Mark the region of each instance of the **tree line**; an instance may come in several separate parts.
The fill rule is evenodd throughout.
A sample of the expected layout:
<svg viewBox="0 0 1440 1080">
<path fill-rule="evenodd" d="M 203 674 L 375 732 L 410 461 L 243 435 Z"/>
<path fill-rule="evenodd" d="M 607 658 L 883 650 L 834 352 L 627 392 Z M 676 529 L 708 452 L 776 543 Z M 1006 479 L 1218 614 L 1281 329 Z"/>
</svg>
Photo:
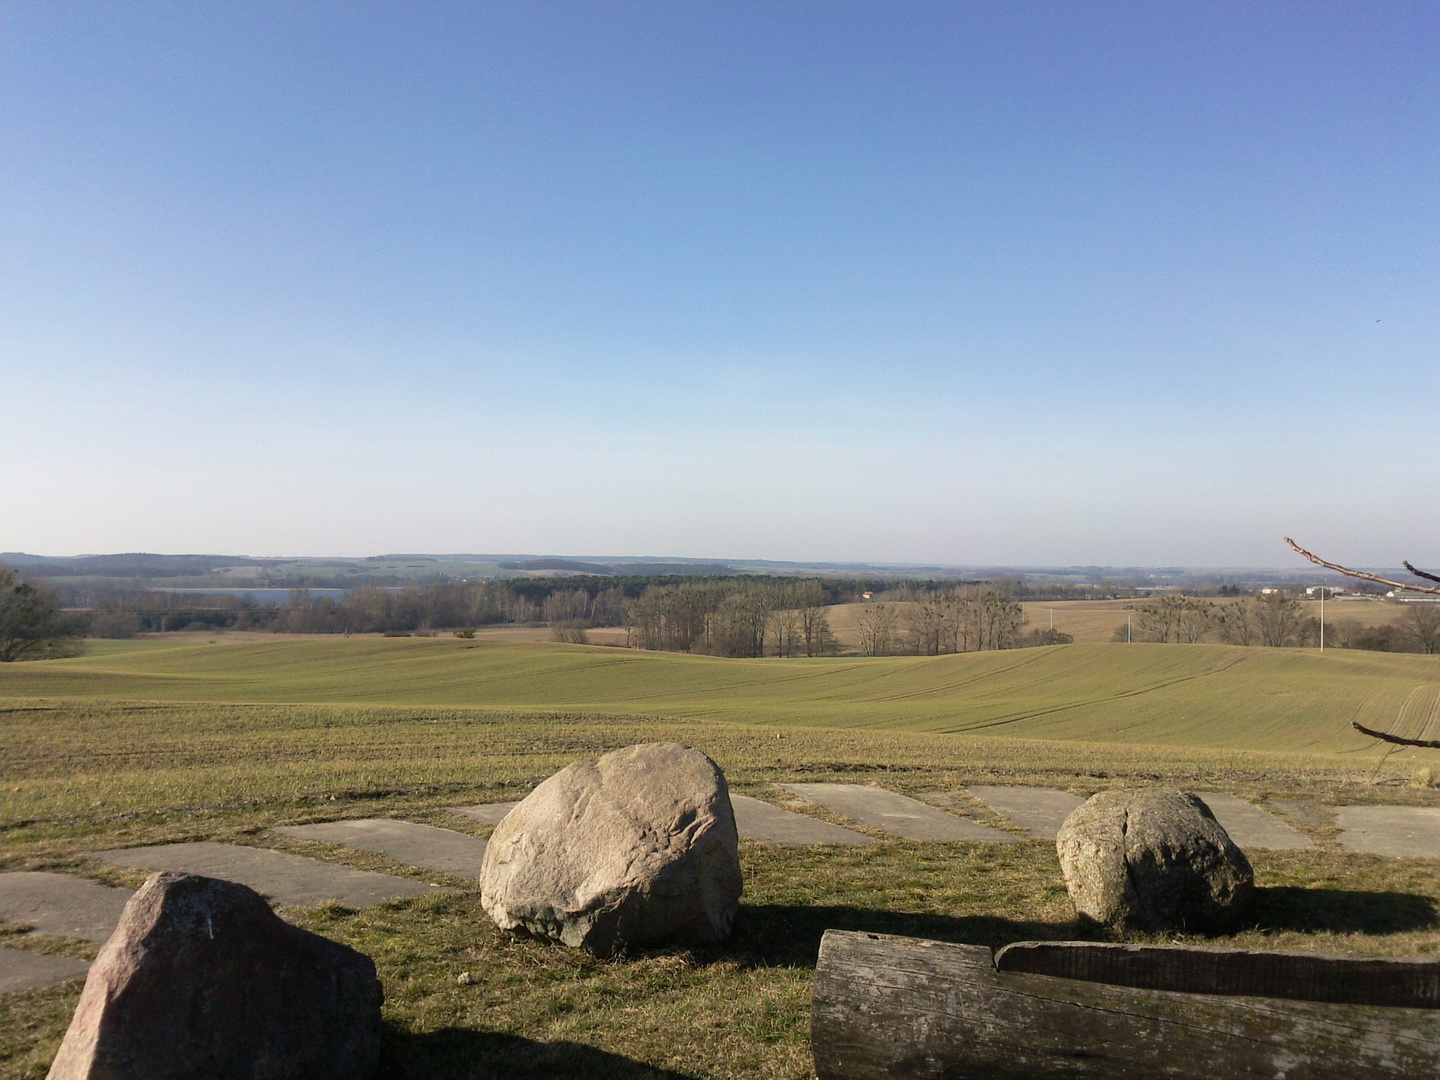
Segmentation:
<svg viewBox="0 0 1440 1080">
<path fill-rule="evenodd" d="M 1194 643 L 1213 639 L 1230 644 L 1278 647 L 1318 647 L 1322 629 L 1319 619 L 1307 614 L 1299 599 L 1277 591 L 1241 598 L 1223 605 L 1192 596 L 1170 595 L 1136 605 L 1130 626 L 1118 626 L 1113 639 L 1165 643 Z M 1440 603 L 1409 602 L 1396 623 L 1366 627 L 1353 618 L 1324 623 L 1325 645 L 1339 648 L 1432 654 L 1440 653 Z"/>
<path fill-rule="evenodd" d="M 980 583 L 908 582 L 760 577 L 592 576 L 481 582 L 447 582 L 393 589 L 365 586 L 335 597 L 294 588 L 283 605 L 264 605 L 234 594 L 124 589 L 51 589 L 44 583 L 23 582 L 14 569 L 0 566 L 0 660 L 64 654 L 79 636 L 116 637 L 179 630 L 262 630 L 304 633 L 462 633 L 491 624 L 550 625 L 559 640 L 582 642 L 589 627 L 624 627 L 630 647 L 743 657 L 827 655 L 839 651 L 828 609 L 853 600 L 859 650 L 866 655 L 955 653 L 1070 642 L 1069 634 L 1027 628 L 1014 581 Z M 1167 595 L 1137 603 L 1131 625 L 1118 628 L 1115 639 L 1171 643 L 1218 641 L 1242 645 L 1315 646 L 1321 626 L 1294 597 L 1271 591 L 1221 604 L 1197 596 Z M 1325 624 L 1325 641 L 1333 647 L 1440 653 L 1440 604 L 1410 603 L 1397 623 L 1368 628 L 1351 619 Z"/>
</svg>

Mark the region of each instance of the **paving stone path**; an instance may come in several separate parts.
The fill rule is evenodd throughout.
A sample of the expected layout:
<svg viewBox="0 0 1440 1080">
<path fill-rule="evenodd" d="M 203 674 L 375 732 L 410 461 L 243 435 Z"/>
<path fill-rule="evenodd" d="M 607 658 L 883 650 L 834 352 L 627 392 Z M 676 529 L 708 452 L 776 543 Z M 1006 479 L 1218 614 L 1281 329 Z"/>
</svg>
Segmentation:
<svg viewBox="0 0 1440 1080">
<path fill-rule="evenodd" d="M 407 865 L 436 871 L 464 878 L 478 878 L 486 844 L 485 840 L 446 829 L 392 819 L 357 819 L 298 826 L 279 827 L 273 831 L 305 839 L 321 841 L 356 849 L 378 852 Z"/>
<path fill-rule="evenodd" d="M 763 843 L 803 846 L 825 844 L 843 844 L 858 845 L 872 843 L 873 838 L 825 821 L 792 812 L 755 798 L 737 794 L 730 795 L 738 832 L 741 838 Z"/>
<path fill-rule="evenodd" d="M 1345 850 L 1371 853 L 1396 857 L 1417 857 L 1440 858 L 1440 808 L 1385 806 L 1341 806 L 1334 809 L 1340 830 L 1339 843 Z"/>
<path fill-rule="evenodd" d="M 797 814 L 758 799 L 732 793 L 731 800 L 739 837 L 757 842 L 803 846 L 823 844 L 864 844 L 872 842 L 872 838 L 845 828 L 801 814 Z M 517 803 L 506 802 L 450 808 L 452 812 L 474 820 L 497 825 Z"/>
<path fill-rule="evenodd" d="M 782 788 L 856 821 L 896 836 L 923 841 L 978 840 L 992 842 L 1018 842 L 1017 837 L 888 790 L 861 785 L 827 783 L 779 784 Z"/>
<path fill-rule="evenodd" d="M 1250 848 L 1279 850 L 1312 848 L 1314 844 L 1310 838 L 1287 824 L 1281 819 L 1235 796 L 1214 792 L 1195 792 L 1210 808 L 1215 818 L 1241 850 Z"/>
<path fill-rule="evenodd" d="M 0 873 L 0 919 L 26 924 L 43 933 L 68 936 L 103 944 L 110 937 L 131 894 L 130 890 L 110 887 L 90 880 L 59 873 L 19 871 Z M 0 993 L 42 987 L 84 976 L 90 967 L 89 961 L 6 948 L 0 951 Z"/>
<path fill-rule="evenodd" d="M 146 869 L 182 871 L 242 883 L 256 890 L 273 903 L 299 907 L 314 907 L 333 899 L 350 908 L 365 908 L 390 899 L 426 894 L 433 888 L 425 883 L 374 872 L 363 871 L 272 850 L 208 842 L 197 842 L 132 848 L 89 853 L 92 857 L 114 864 Z"/>
<path fill-rule="evenodd" d="M 1056 840 L 1061 825 L 1071 812 L 1085 802 L 1083 798 L 1061 790 L 1026 786 L 970 786 L 966 791 L 1015 824 L 1027 829 L 1034 838 Z"/>
<path fill-rule="evenodd" d="M 89 970 L 90 962 L 67 957 L 48 955 L 23 950 L 0 948 L 0 994 L 47 986 L 72 979 L 84 977 Z"/>
<path fill-rule="evenodd" d="M 519 802 L 501 802 L 469 806 L 449 808 L 449 812 L 488 824 L 497 825 Z"/>
<path fill-rule="evenodd" d="M 132 894 L 131 890 L 111 887 L 86 879 L 58 873 L 19 871 L 0 873 L 0 919 L 29 925 L 39 932 L 79 938 L 101 944 L 108 940 L 119 920 L 125 904 Z"/>
</svg>

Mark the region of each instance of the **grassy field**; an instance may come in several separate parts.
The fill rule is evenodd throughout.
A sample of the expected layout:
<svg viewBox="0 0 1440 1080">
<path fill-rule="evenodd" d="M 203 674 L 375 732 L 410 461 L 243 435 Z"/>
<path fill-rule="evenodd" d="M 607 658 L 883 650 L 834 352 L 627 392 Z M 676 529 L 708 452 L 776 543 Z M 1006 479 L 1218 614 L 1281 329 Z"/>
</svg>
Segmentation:
<svg viewBox="0 0 1440 1080">
<path fill-rule="evenodd" d="M 974 782 L 1039 782 L 1085 795 L 1109 786 L 1158 783 L 1235 793 L 1269 806 L 1317 840 L 1313 851 L 1251 853 L 1261 888 L 1255 914 L 1223 944 L 1376 954 L 1440 954 L 1440 862 L 1351 855 L 1293 801 L 1440 803 L 1439 794 L 1405 783 L 1417 764 L 1437 764 L 1435 751 L 1410 751 L 1382 761 L 1347 721 L 1432 723 L 1438 684 L 1435 658 L 1198 646 L 1075 646 L 960 657 L 742 661 L 476 639 L 221 638 L 103 643 L 80 658 L 4 666 L 0 852 L 6 869 L 62 869 L 133 887 L 144 876 L 92 860 L 84 852 L 143 843 L 209 839 L 276 848 L 449 885 L 456 891 L 357 912 L 331 907 L 289 916 L 374 956 L 387 989 L 384 1077 L 809 1077 L 808 998 L 815 951 L 825 927 L 868 929 L 986 944 L 1077 935 L 1051 844 L 919 844 L 886 838 L 866 849 L 741 847 L 747 886 L 733 941 L 714 950 L 663 950 L 606 962 L 498 933 L 479 909 L 472 885 L 370 855 L 282 836 L 272 826 L 348 817 L 393 816 L 487 835 L 489 828 L 446 813 L 445 806 L 517 798 L 563 764 L 632 742 L 671 738 L 703 748 L 725 768 L 733 788 L 829 820 L 839 820 L 773 786 L 789 779 L 878 783 L 991 824 L 1001 824 L 963 789 Z M 43 1077 L 79 992 L 72 984 L 6 996 L 0 1003 L 0 1078 Z M 93 956 L 94 945 L 3 926 L 7 946 Z"/>
<path fill-rule="evenodd" d="M 452 638 L 316 637 L 220 644 L 158 640 L 96 643 L 88 656 L 12 667 L 5 681 L 5 699 L 414 706 L 659 716 L 746 724 L 1005 735 L 1014 738 L 1308 752 L 1345 752 L 1367 746 L 1348 724 L 1391 726 L 1398 716 L 1421 725 L 1436 711 L 1440 666 L 1434 657 L 1226 646 L 1075 645 L 953 656 L 736 660 L 608 648 L 470 641 Z"/>
</svg>

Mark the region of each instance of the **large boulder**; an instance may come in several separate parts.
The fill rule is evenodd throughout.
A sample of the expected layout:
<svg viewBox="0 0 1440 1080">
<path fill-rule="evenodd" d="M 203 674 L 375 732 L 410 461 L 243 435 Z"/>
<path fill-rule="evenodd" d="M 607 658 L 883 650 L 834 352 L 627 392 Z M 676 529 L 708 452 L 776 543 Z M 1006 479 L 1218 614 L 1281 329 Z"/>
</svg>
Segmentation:
<svg viewBox="0 0 1440 1080">
<path fill-rule="evenodd" d="M 65 1038 L 47 1080 L 367 1080 L 376 1070 L 380 1047 L 380 1011 L 384 996 L 372 960 L 359 952 L 282 922 L 258 893 L 240 884 L 179 873 L 156 874 L 128 901 L 118 926 L 93 965 Z"/>
<path fill-rule="evenodd" d="M 488 841 L 480 876 L 481 904 L 500 927 L 551 939 L 606 957 L 623 948 L 665 942 L 708 944 L 728 938 L 742 888 L 737 833 L 725 778 L 717 765 L 701 752 L 672 742 L 631 746 L 592 760 L 575 763 L 544 781 L 506 816 Z"/>
<path fill-rule="evenodd" d="M 1253 893 L 1253 872 L 1247 859 L 1198 796 L 1172 789 L 1115 790 L 1095 795 L 1067 817 L 1058 834 L 1057 848 L 1067 889 L 1082 920 L 1152 931 L 1186 930 L 1215 931 L 1231 926 L 1247 909 Z"/>
</svg>

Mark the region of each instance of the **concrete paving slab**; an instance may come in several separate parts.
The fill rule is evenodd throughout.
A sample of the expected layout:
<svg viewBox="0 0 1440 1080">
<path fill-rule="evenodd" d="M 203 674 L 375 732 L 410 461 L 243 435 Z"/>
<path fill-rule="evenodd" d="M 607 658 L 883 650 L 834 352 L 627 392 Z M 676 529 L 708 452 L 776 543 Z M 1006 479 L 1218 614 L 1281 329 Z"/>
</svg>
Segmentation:
<svg viewBox="0 0 1440 1080">
<path fill-rule="evenodd" d="M 978 840 L 992 842 L 1017 842 L 1018 838 L 891 791 L 862 785 L 824 783 L 778 784 L 784 789 L 861 823 L 900 837 L 925 841 Z"/>
<path fill-rule="evenodd" d="M 278 828 L 273 831 L 305 839 L 321 841 L 356 849 L 377 852 L 407 865 L 467 878 L 478 878 L 486 844 L 485 840 L 446 829 L 394 819 L 357 819 Z"/>
<path fill-rule="evenodd" d="M 47 986 L 72 979 L 84 977 L 88 973 L 90 962 L 67 957 L 41 954 L 28 951 L 0 947 L 0 993 L 4 993 Z"/>
<path fill-rule="evenodd" d="M 353 909 L 368 907 L 390 899 L 420 895 L 433 891 L 428 884 L 384 874 L 357 870 L 291 854 L 243 846 L 206 842 L 198 842 L 132 848 L 88 853 L 102 861 L 150 870 L 174 870 L 243 883 L 277 904 L 312 908 L 333 899 Z"/>
<path fill-rule="evenodd" d="M 102 944 L 109 939 L 132 892 L 127 889 L 110 887 L 91 880 L 60 873 L 16 871 L 0 873 L 0 918 L 29 925 L 39 932 L 80 938 Z"/>
<path fill-rule="evenodd" d="M 1310 838 L 1292 827 L 1275 815 L 1269 813 L 1240 798 L 1228 794 L 1201 791 L 1196 793 L 1210 808 L 1215 818 L 1242 850 L 1251 848 L 1279 850 L 1312 848 L 1314 844 Z"/>
<path fill-rule="evenodd" d="M 1057 838 L 1059 829 L 1070 813 L 1085 802 L 1083 798 L 1062 790 L 1028 786 L 977 786 L 965 789 L 972 795 L 1015 824 L 1027 829 L 1034 838 L 1053 840 Z"/>
<path fill-rule="evenodd" d="M 874 842 L 874 838 L 812 817 L 792 812 L 755 798 L 732 793 L 730 797 L 740 838 L 765 843 L 802 846 L 825 844 L 841 844 L 860 845 Z"/>
<path fill-rule="evenodd" d="M 470 806 L 448 808 L 450 812 L 481 822 L 496 825 L 516 806 L 519 802 L 503 802 Z"/>
<path fill-rule="evenodd" d="M 1340 830 L 1338 841 L 1344 850 L 1374 853 L 1386 856 L 1440 858 L 1440 808 L 1388 806 L 1339 806 L 1334 809 Z"/>
</svg>

